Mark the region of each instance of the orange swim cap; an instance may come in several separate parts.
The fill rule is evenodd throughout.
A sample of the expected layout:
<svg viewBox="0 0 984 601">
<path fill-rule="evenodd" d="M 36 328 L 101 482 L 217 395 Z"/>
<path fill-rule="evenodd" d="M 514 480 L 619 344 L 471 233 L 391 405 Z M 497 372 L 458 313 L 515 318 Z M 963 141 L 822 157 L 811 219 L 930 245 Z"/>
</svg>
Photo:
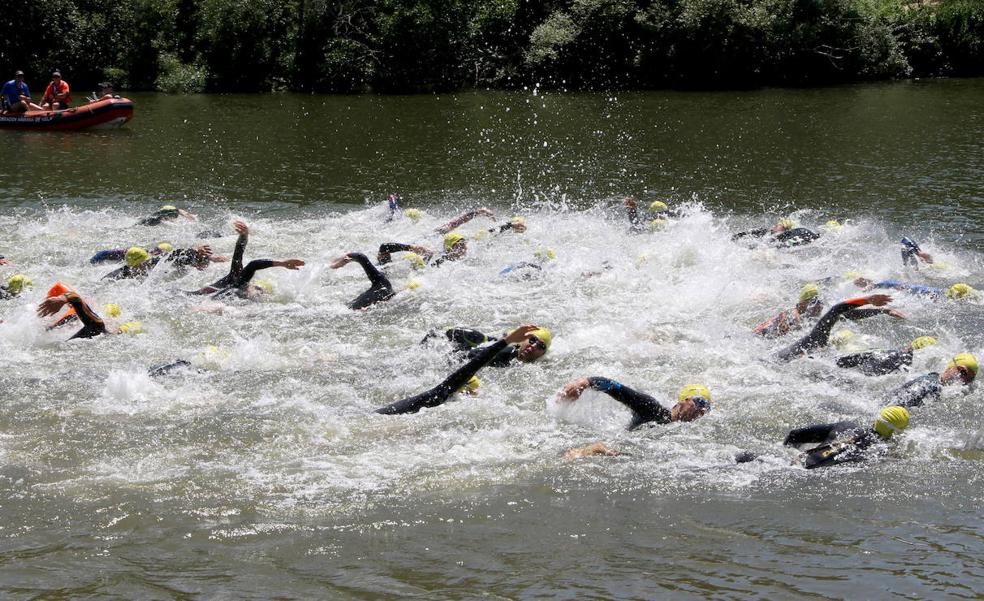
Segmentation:
<svg viewBox="0 0 984 601">
<path fill-rule="evenodd" d="M 67 292 L 72 292 L 73 290 L 71 287 L 61 282 L 57 282 L 48 290 L 46 298 L 49 298 L 63 294 Z"/>
</svg>

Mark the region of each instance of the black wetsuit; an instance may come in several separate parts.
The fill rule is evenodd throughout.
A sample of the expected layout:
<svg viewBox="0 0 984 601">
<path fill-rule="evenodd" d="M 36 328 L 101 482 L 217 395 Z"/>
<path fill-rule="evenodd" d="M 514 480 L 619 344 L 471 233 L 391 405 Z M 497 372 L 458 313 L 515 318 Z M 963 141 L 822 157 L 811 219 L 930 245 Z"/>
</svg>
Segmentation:
<svg viewBox="0 0 984 601">
<path fill-rule="evenodd" d="M 859 460 L 863 458 L 863 451 L 882 439 L 872 428 L 862 426 L 852 420 L 833 423 L 821 424 L 791 430 L 782 444 L 789 446 L 820 443 L 820 445 L 805 452 L 803 458 L 804 466 L 809 469 Z"/>
<path fill-rule="evenodd" d="M 208 294 L 220 291 L 234 286 L 239 280 L 244 271 L 243 260 L 244 254 L 248 241 L 248 234 L 240 234 L 237 239 L 233 256 L 231 261 L 229 273 L 219 280 L 191 294 Z"/>
<path fill-rule="evenodd" d="M 68 302 L 75 310 L 77 317 L 83 323 L 83 328 L 70 337 L 69 340 L 79 338 L 91 338 L 107 332 L 105 325 L 102 319 L 96 314 L 90 308 L 77 293 L 67 291 L 64 295 Z"/>
<path fill-rule="evenodd" d="M 175 267 L 182 269 L 199 262 L 199 254 L 197 250 L 193 249 L 176 249 L 168 253 L 152 257 L 142 264 L 135 267 L 125 265 L 105 275 L 102 279 L 118 280 L 123 279 L 139 279 L 146 278 L 162 261 Z"/>
<path fill-rule="evenodd" d="M 391 254 L 397 252 L 408 252 L 412 251 L 412 245 L 394 242 L 381 244 L 378 250 L 377 256 L 377 260 L 380 265 L 388 264 L 392 262 Z M 434 267 L 438 266 L 447 261 L 453 261 L 458 257 L 452 257 L 446 252 L 436 257 L 422 257 L 426 264 Z"/>
<path fill-rule="evenodd" d="M 768 237 L 768 242 L 773 245 L 779 247 L 786 247 L 804 245 L 809 243 L 819 238 L 821 235 L 806 228 L 799 227 L 786 230 L 770 236 L 770 228 L 761 228 L 744 232 L 737 233 L 732 236 L 732 240 L 735 241 L 745 237 L 754 237 L 759 238 Z"/>
<path fill-rule="evenodd" d="M 913 363 L 913 350 L 905 350 L 880 350 L 863 352 L 839 357 L 836 362 L 838 367 L 856 369 L 866 375 L 873 376 L 882 375 L 902 370 Z"/>
<path fill-rule="evenodd" d="M 170 375 L 174 372 L 184 369 L 191 369 L 192 365 L 188 360 L 180 360 L 167 364 L 160 365 L 149 368 L 148 373 L 151 377 L 160 377 Z"/>
<path fill-rule="evenodd" d="M 627 428 L 634 429 L 646 423 L 666 424 L 672 421 L 670 410 L 661 405 L 656 399 L 646 394 L 634 390 L 616 381 L 601 377 L 589 377 L 588 381 L 591 388 L 604 393 L 626 406 L 633 412 L 633 419 Z"/>
<path fill-rule="evenodd" d="M 939 373 L 932 372 L 909 381 L 892 391 L 886 400 L 887 403 L 904 407 L 912 407 L 921 406 L 924 400 L 938 400 L 942 393 L 942 384 Z"/>
<path fill-rule="evenodd" d="M 494 357 L 508 345 L 503 339 L 482 349 L 480 353 L 450 375 L 445 380 L 435 387 L 420 394 L 400 400 L 376 410 L 376 413 L 391 415 L 396 414 L 416 413 L 423 408 L 435 407 L 444 403 L 455 393 L 468 383 L 470 379 Z"/>
<path fill-rule="evenodd" d="M 847 317 L 856 320 L 884 313 L 888 310 L 878 308 L 870 309 L 860 309 L 855 305 L 847 302 L 843 302 L 834 305 L 818 320 L 811 332 L 792 345 L 776 353 L 776 358 L 781 361 L 789 361 L 805 354 L 813 350 L 827 346 L 832 328 L 841 316 Z"/>
<path fill-rule="evenodd" d="M 455 346 L 454 350 L 459 352 L 463 358 L 470 360 L 482 353 L 485 347 L 479 347 L 484 344 L 499 341 L 496 337 L 491 337 L 477 330 L 462 328 L 453 328 L 446 331 L 445 336 Z M 518 357 L 518 346 L 511 344 L 497 353 L 487 364 L 491 367 L 505 367 Z"/>
<path fill-rule="evenodd" d="M 15 297 L 18 294 L 11 293 L 6 286 L 0 286 L 0 300 L 7 300 Z"/>
<path fill-rule="evenodd" d="M 274 260 L 264 259 L 266 260 L 252 260 L 240 271 L 237 278 L 231 281 L 228 286 L 215 292 L 214 297 L 231 294 L 235 294 L 242 297 L 248 296 L 248 289 L 250 282 L 257 272 L 274 266 Z"/>
<path fill-rule="evenodd" d="M 165 209 L 159 210 L 152 214 L 140 220 L 137 225 L 152 226 L 156 226 L 168 220 L 175 220 L 179 215 L 179 211 L 176 209 Z"/>
<path fill-rule="evenodd" d="M 391 284 L 386 276 L 376 268 L 364 254 L 358 253 L 349 253 L 348 257 L 362 266 L 372 286 L 348 304 L 348 307 L 354 310 L 362 309 L 370 306 L 378 302 L 389 300 L 396 294 Z"/>
</svg>

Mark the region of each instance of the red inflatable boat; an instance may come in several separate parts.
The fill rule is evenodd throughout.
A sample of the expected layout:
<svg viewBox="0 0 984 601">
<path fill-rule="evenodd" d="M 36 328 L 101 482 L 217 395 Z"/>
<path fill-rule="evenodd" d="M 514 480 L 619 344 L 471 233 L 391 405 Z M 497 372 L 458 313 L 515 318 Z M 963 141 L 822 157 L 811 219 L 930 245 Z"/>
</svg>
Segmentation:
<svg viewBox="0 0 984 601">
<path fill-rule="evenodd" d="M 58 111 L 29 111 L 25 113 L 0 115 L 0 129 L 32 130 L 37 131 L 45 130 L 60 131 L 93 128 L 108 129 L 121 127 L 133 117 L 133 103 L 127 98 L 110 98 Z"/>
</svg>

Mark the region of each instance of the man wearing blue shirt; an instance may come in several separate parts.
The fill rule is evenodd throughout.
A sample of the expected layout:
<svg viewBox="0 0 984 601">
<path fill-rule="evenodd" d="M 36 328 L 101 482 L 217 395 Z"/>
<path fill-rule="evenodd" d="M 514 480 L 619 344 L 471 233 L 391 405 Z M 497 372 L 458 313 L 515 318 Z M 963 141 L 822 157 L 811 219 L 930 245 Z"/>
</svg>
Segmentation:
<svg viewBox="0 0 984 601">
<path fill-rule="evenodd" d="M 41 110 L 41 107 L 31 102 L 31 97 L 28 86 L 24 81 L 24 73 L 19 70 L 15 72 L 15 78 L 5 83 L 0 92 L 0 94 L 3 98 L 7 113 L 20 113 L 25 112 L 30 109 L 37 110 Z"/>
</svg>

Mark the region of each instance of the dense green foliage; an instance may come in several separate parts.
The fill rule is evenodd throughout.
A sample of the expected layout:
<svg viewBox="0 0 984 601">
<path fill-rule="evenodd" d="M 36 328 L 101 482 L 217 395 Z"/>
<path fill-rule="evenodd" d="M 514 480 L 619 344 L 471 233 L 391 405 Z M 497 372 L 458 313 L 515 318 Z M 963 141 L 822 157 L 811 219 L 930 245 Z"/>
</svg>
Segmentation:
<svg viewBox="0 0 984 601">
<path fill-rule="evenodd" d="M 771 84 L 802 85 L 900 77 L 984 74 L 984 0 L 478 0 L 48 0 L 43 3 L 7 3 L 0 18 L 0 77 L 24 68 L 34 86 L 47 81 L 46 74 L 57 66 L 77 88 L 107 78 L 124 87 L 174 92 L 294 90 L 416 92 L 478 86 L 506 87 L 535 84 L 558 88 L 741 87 Z"/>
</svg>

